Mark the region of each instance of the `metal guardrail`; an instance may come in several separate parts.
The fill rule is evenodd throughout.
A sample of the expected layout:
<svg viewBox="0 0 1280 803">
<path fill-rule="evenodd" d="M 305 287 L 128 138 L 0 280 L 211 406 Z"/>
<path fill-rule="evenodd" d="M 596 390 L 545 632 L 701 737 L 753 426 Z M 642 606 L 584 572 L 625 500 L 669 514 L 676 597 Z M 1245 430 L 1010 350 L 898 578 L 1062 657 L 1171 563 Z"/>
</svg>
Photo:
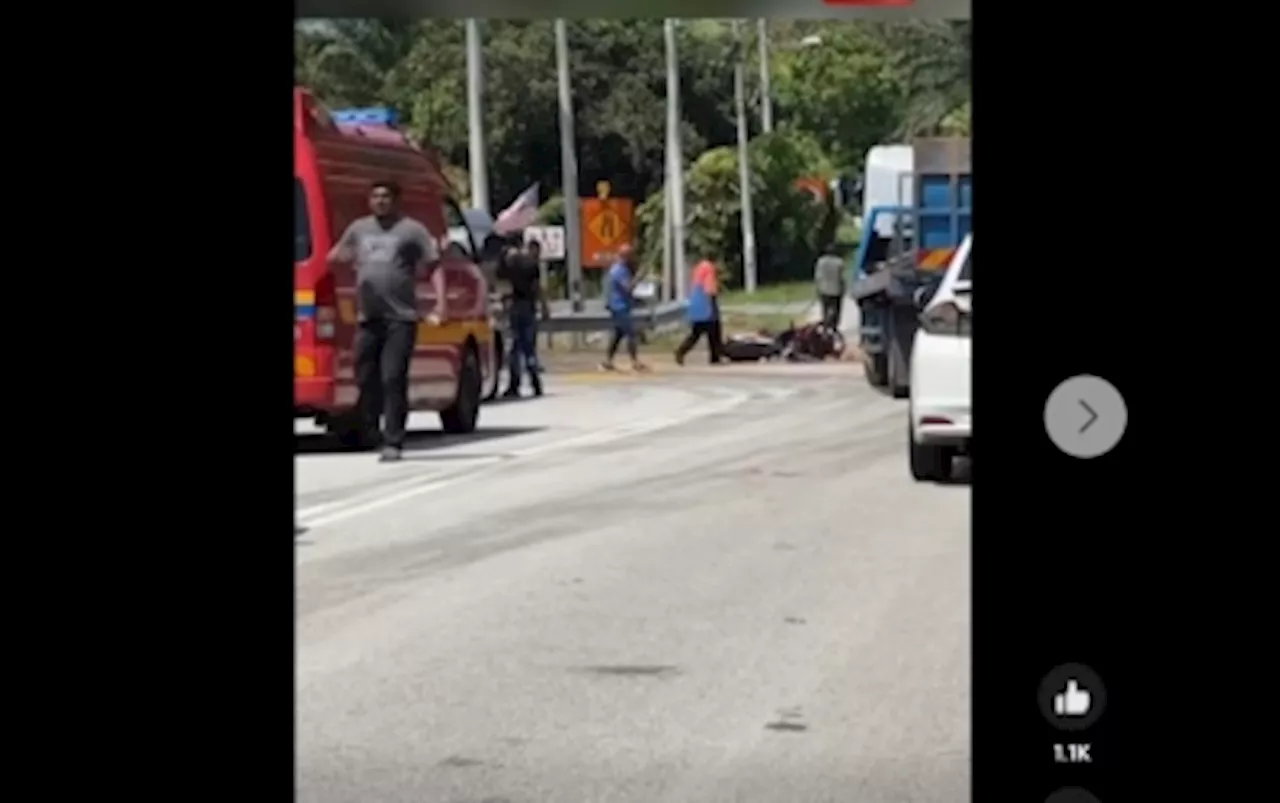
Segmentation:
<svg viewBox="0 0 1280 803">
<path fill-rule="evenodd" d="M 607 311 L 599 310 L 554 315 L 550 318 L 540 322 L 538 327 L 541 332 L 561 333 L 566 332 L 598 332 L 609 331 L 612 327 L 612 317 Z M 644 307 L 633 310 L 632 319 L 637 329 L 657 329 L 677 323 L 684 319 L 687 302 L 681 301 L 671 301 L 651 307 Z"/>
</svg>

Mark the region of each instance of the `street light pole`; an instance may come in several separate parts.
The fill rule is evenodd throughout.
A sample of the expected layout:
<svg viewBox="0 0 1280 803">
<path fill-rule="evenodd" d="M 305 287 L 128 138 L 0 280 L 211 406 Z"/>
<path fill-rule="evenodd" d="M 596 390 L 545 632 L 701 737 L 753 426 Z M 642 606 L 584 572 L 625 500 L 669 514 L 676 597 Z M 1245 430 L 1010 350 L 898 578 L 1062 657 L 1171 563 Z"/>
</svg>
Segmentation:
<svg viewBox="0 0 1280 803">
<path fill-rule="evenodd" d="M 661 298 L 663 302 L 671 301 L 673 297 L 673 281 L 674 273 L 672 247 L 672 211 L 671 207 L 672 197 L 669 169 L 664 169 L 664 196 L 663 203 L 664 217 L 662 230 L 663 236 L 662 263 Z"/>
<path fill-rule="evenodd" d="M 486 154 L 483 126 L 483 70 L 482 51 L 478 20 L 470 18 L 465 21 L 468 124 L 469 132 L 469 168 L 471 191 L 471 206 L 489 212 L 489 197 Z"/>
<path fill-rule="evenodd" d="M 664 23 L 667 81 L 667 130 L 666 157 L 668 180 L 669 219 L 671 243 L 670 260 L 674 276 L 677 300 L 686 298 L 688 271 L 685 246 L 685 218 L 682 150 L 680 120 L 680 90 L 676 30 L 677 20 L 667 18 Z"/>
<path fill-rule="evenodd" d="M 570 81 L 568 49 L 566 22 L 562 19 L 556 19 L 554 24 L 559 104 L 559 121 L 562 167 L 562 192 L 564 204 L 566 266 L 573 311 L 582 311 L 582 273 L 580 224 L 574 119 Z"/>
<path fill-rule="evenodd" d="M 761 101 L 762 131 L 767 134 L 773 132 L 773 111 L 771 95 L 771 70 L 769 50 L 767 19 L 759 18 L 757 22 Z"/>
<path fill-rule="evenodd" d="M 747 293 L 754 293 L 757 285 L 756 246 L 752 208 L 751 173 L 748 158 L 748 131 L 745 104 L 744 58 L 740 21 L 735 20 L 733 24 L 736 47 L 734 70 L 734 85 L 737 125 L 741 215 L 744 288 Z"/>
</svg>

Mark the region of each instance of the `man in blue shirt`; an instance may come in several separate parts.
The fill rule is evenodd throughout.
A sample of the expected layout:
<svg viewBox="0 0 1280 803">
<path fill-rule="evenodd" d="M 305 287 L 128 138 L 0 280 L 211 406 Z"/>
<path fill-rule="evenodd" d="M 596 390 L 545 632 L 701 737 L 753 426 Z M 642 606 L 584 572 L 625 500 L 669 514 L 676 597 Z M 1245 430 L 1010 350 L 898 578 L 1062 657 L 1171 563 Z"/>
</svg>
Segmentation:
<svg viewBox="0 0 1280 803">
<path fill-rule="evenodd" d="M 634 252 L 630 244 L 623 244 L 618 253 L 618 260 L 609 270 L 605 279 L 605 291 L 606 305 L 612 319 L 613 334 L 608 348 L 605 361 L 600 366 L 602 370 L 610 371 L 615 370 L 613 360 L 620 344 L 625 339 L 633 370 L 642 371 L 647 369 L 638 359 L 636 335 L 632 319 L 633 295 L 636 286 L 643 277 L 636 271 Z"/>
</svg>

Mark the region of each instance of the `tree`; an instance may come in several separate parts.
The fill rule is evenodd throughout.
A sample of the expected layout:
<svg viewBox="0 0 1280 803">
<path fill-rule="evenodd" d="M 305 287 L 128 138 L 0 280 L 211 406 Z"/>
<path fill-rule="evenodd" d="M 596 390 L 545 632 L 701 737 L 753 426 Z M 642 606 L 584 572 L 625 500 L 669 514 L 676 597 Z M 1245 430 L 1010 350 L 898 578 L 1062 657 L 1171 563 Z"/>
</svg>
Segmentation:
<svg viewBox="0 0 1280 803">
<path fill-rule="evenodd" d="M 891 65 L 902 86 L 903 99 L 897 135 L 902 138 L 939 133 L 944 120 L 951 114 L 967 104 L 971 96 L 972 27 L 970 22 L 914 21 L 910 23 L 878 26 L 877 33 L 891 55 Z"/>
<path fill-rule="evenodd" d="M 829 30 L 818 46 L 800 46 L 780 52 L 775 56 L 777 97 L 776 113 L 782 124 L 810 133 L 843 169 L 860 165 L 869 147 L 887 140 L 898 126 L 902 84 L 890 64 L 890 56 L 881 40 L 865 26 L 844 24 Z"/>
<path fill-rule="evenodd" d="M 866 151 L 873 145 L 928 133 L 968 132 L 971 27 L 968 23 L 795 20 L 770 22 L 776 134 L 750 143 L 762 279 L 791 269 L 811 247 L 814 210 L 793 189 L 795 178 L 861 170 Z M 463 21 L 324 20 L 299 22 L 295 30 L 295 76 L 331 106 L 389 105 L 400 111 L 406 130 L 441 153 L 459 190 L 465 194 L 468 156 L 464 30 Z M 665 47 L 661 20 L 596 19 L 568 23 L 580 192 L 590 196 L 598 180 L 610 180 L 615 196 L 646 199 L 641 211 L 660 222 L 665 156 Z M 492 208 L 501 208 L 534 181 L 540 183 L 545 197 L 560 190 L 561 175 L 554 35 L 551 20 L 492 20 L 481 23 L 485 64 L 485 127 Z M 692 245 L 722 253 L 735 274 L 739 270 L 732 29 L 725 20 L 694 19 L 678 25 L 684 163 L 688 165 Z M 758 69 L 748 69 L 749 129 L 759 134 Z M 745 26 L 747 59 L 755 60 L 754 26 Z M 562 215 L 562 204 L 547 203 L 544 219 Z M 661 247 L 646 249 L 645 259 L 657 259 Z"/>
<path fill-rule="evenodd" d="M 834 234 L 835 211 L 795 185 L 797 177 L 807 175 L 830 176 L 834 171 L 812 138 L 792 132 L 777 132 L 755 138 L 749 145 L 758 269 L 762 284 L 806 275 L 823 244 Z M 712 257 L 720 267 L 724 279 L 733 286 L 742 284 L 742 242 L 738 160 L 736 147 L 717 147 L 703 153 L 686 172 L 687 248 L 689 258 Z M 642 263 L 659 274 L 663 248 L 664 194 L 659 189 L 637 209 L 638 255 Z"/>
</svg>

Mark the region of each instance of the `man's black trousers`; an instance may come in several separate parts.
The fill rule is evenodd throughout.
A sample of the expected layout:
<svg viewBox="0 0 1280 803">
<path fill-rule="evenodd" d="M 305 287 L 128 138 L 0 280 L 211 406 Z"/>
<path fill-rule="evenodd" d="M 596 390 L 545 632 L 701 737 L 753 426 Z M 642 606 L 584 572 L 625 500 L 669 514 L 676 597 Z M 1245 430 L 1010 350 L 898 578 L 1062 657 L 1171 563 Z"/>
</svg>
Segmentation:
<svg viewBox="0 0 1280 803">
<path fill-rule="evenodd" d="M 678 359 L 682 360 L 695 345 L 701 337 L 706 336 L 709 349 L 709 358 L 711 363 L 718 363 L 722 360 L 723 346 L 721 323 L 718 318 L 708 321 L 691 323 L 690 332 L 678 347 L 676 353 Z"/>
<path fill-rule="evenodd" d="M 410 364 L 416 339 L 417 322 L 379 319 L 360 322 L 355 341 L 355 373 L 360 393 L 359 404 L 363 427 L 366 433 L 378 432 L 379 417 L 383 419 L 382 440 L 384 445 L 399 448 L 403 446 L 409 409 L 408 400 L 408 384 Z"/>
</svg>

